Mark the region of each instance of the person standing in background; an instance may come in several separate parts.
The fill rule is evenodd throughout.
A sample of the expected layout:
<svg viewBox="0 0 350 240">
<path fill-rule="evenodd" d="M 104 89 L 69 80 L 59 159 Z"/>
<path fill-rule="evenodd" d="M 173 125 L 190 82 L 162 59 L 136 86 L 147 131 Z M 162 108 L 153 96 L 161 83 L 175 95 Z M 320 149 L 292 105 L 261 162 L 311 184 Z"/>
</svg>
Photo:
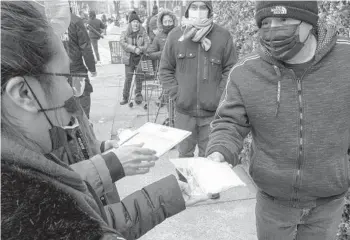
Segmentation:
<svg viewBox="0 0 350 240">
<path fill-rule="evenodd" d="M 158 9 L 157 5 L 155 5 L 153 6 L 152 15 L 147 18 L 146 25 L 146 30 L 148 35 L 150 39 L 151 44 L 156 34 L 151 30 L 157 29 L 157 19 L 156 15 L 158 14 Z M 152 26 L 154 27 L 152 29 L 150 25 L 151 19 L 155 19 Z"/>
<path fill-rule="evenodd" d="M 210 123 L 213 119 L 221 96 L 224 90 L 230 70 L 237 61 L 237 56 L 232 37 L 229 31 L 218 25 L 213 22 L 213 9 L 211 1 L 188 1 L 185 13 L 185 18 L 179 27 L 174 28 L 169 34 L 161 56 L 159 72 L 161 81 L 163 88 L 175 102 L 175 127 L 192 132 L 192 134 L 178 145 L 179 157 L 193 157 L 196 146 L 197 144 L 199 150 L 198 157 L 205 157 L 205 151 L 209 138 L 209 129 Z"/>
<path fill-rule="evenodd" d="M 95 53 L 96 63 L 100 63 L 100 57 L 98 47 L 98 40 L 102 37 L 97 33 L 100 33 L 101 34 L 106 27 L 101 20 L 98 19 L 97 20 L 95 11 L 90 11 L 89 14 L 89 18 L 90 18 L 88 22 L 89 36 L 90 37 L 94 52 Z"/>
<path fill-rule="evenodd" d="M 93 78 L 97 75 L 94 57 L 89 36 L 82 19 L 75 15 L 76 14 L 71 13 L 71 21 L 67 32 L 62 39 L 66 50 L 70 59 L 70 69 L 71 73 L 82 74 L 87 74 L 88 70 L 90 71 Z M 94 91 L 88 76 L 85 79 L 85 87 L 83 93 L 83 95 L 78 98 L 83 109 L 88 119 L 90 115 L 91 99 L 91 93 Z"/>
</svg>

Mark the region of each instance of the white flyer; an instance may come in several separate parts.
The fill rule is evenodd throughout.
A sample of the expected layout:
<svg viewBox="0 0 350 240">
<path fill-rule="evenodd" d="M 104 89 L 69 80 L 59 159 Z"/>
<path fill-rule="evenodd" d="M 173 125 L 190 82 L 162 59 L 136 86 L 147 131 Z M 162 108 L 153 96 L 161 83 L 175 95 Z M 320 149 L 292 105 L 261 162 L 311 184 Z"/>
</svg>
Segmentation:
<svg viewBox="0 0 350 240">
<path fill-rule="evenodd" d="M 160 157 L 182 141 L 186 138 L 191 135 L 191 132 L 158 124 L 149 122 L 147 122 L 142 126 L 138 129 L 132 132 L 129 132 L 126 137 L 121 138 L 120 146 L 124 146 L 137 144 L 144 143 L 143 148 L 147 148 L 157 151 L 156 156 Z"/>
<path fill-rule="evenodd" d="M 178 171 L 185 177 L 188 183 L 191 188 L 193 195 L 214 194 L 223 192 L 231 188 L 238 186 L 247 186 L 234 171 L 229 164 L 225 162 L 221 163 L 215 162 L 206 158 L 198 158 L 184 158 L 170 159 L 170 160 Z"/>
</svg>

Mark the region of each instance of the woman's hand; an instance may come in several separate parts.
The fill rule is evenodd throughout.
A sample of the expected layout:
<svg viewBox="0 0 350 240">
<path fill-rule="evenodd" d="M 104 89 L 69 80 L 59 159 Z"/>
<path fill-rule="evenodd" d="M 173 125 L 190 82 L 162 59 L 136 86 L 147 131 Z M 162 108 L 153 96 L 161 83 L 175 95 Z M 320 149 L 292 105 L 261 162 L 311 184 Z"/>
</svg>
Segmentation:
<svg viewBox="0 0 350 240">
<path fill-rule="evenodd" d="M 204 194 L 200 196 L 192 196 L 191 188 L 190 187 L 187 183 L 180 181 L 178 181 L 178 183 L 182 192 L 183 197 L 185 201 L 186 207 L 190 207 L 200 202 L 206 201 L 207 200 L 211 198 L 211 194 L 207 195 Z"/>
<path fill-rule="evenodd" d="M 156 152 L 150 149 L 142 148 L 143 144 L 137 144 L 139 145 L 123 146 L 117 148 L 111 149 L 116 155 L 120 161 L 124 169 L 125 175 L 128 176 L 140 174 L 144 174 L 149 172 L 150 168 L 155 166 L 155 162 L 159 158 L 155 156 Z"/>
</svg>

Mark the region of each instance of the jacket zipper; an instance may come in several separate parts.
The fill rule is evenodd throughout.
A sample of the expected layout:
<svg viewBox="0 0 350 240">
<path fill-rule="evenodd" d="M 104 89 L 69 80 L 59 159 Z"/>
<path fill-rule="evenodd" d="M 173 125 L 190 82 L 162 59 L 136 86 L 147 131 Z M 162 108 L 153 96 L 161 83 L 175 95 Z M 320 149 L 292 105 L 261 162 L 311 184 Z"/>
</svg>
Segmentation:
<svg viewBox="0 0 350 240">
<path fill-rule="evenodd" d="M 303 105 L 302 88 L 301 81 L 304 77 L 308 71 L 310 69 L 307 69 L 300 78 L 296 76 L 298 95 L 299 115 L 299 126 L 300 126 L 299 130 L 298 149 L 297 171 L 297 175 L 296 177 L 294 190 L 295 194 L 295 197 L 294 202 L 297 202 L 298 200 L 297 196 L 298 192 L 297 187 L 298 189 L 300 179 L 301 167 L 304 148 L 303 150 L 303 136 L 304 129 L 303 125 L 304 121 L 303 122 L 304 117 L 303 110 Z M 293 72 L 294 76 L 295 76 L 294 70 Z"/>
<path fill-rule="evenodd" d="M 199 94 L 199 88 L 200 78 L 200 74 L 198 74 L 200 69 L 200 58 L 201 44 L 198 44 L 198 53 L 197 70 L 197 101 L 196 99 L 197 103 L 197 108 L 196 110 L 197 114 L 196 113 L 197 117 L 199 112 L 200 107 Z"/>
</svg>

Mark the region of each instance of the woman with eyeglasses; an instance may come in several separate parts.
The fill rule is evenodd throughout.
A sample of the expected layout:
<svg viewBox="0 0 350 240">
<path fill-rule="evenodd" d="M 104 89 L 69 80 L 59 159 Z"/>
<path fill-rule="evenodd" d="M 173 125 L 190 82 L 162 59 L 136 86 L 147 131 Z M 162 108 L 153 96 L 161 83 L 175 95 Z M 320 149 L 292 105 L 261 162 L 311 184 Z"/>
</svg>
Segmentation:
<svg viewBox="0 0 350 240">
<path fill-rule="evenodd" d="M 42 15 L 29 1 L 2 1 L 1 6 L 1 129 L 1 214 L 2 238 L 9 239 L 137 239 L 159 223 L 185 209 L 185 205 L 191 205 L 203 199 L 192 199 L 185 203 L 182 193 L 189 190 L 185 187 L 180 188 L 176 178 L 172 175 L 158 181 L 126 197 L 122 202 L 103 206 L 99 196 L 107 191 L 108 186 L 94 186 L 85 179 L 86 175 L 93 174 L 85 169 L 68 165 L 52 152 L 57 147 L 66 144 L 68 132 L 74 129 L 79 122 L 75 116 L 81 109 L 74 96 L 80 89 L 73 89 L 68 82 L 69 77 L 69 59 L 59 38 Z M 105 182 L 113 182 L 119 173 L 113 172 L 116 168 L 108 168 L 109 164 L 113 166 L 120 164 L 116 157 L 116 153 L 111 151 L 95 161 L 90 160 Z M 107 171 L 111 174 L 101 174 Z"/>
</svg>

